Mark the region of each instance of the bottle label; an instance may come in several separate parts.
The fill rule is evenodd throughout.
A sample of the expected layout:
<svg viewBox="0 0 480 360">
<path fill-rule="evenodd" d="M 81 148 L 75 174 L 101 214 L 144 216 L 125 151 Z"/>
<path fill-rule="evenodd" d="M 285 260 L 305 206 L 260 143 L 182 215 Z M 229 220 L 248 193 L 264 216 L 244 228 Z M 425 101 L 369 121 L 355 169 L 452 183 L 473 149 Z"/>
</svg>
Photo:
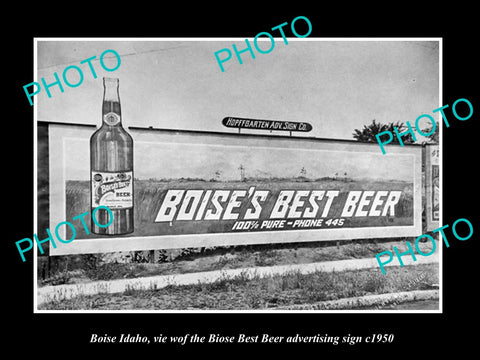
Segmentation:
<svg viewBox="0 0 480 360">
<path fill-rule="evenodd" d="M 108 172 L 92 171 L 91 176 L 91 182 L 92 207 L 94 208 L 101 205 L 109 207 L 111 209 L 118 209 L 133 208 L 133 171 L 117 172 Z"/>
<path fill-rule="evenodd" d="M 104 122 L 112 126 L 118 124 L 120 121 L 120 116 L 117 114 L 113 112 L 109 112 L 103 116 Z"/>
</svg>

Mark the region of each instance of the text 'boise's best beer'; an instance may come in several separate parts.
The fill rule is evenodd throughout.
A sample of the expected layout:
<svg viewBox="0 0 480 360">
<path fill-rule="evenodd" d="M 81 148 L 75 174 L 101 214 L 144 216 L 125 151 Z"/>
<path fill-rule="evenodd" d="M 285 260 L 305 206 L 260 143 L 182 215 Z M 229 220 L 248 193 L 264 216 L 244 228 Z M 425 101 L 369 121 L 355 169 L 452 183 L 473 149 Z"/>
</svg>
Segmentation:
<svg viewBox="0 0 480 360">
<path fill-rule="evenodd" d="M 91 221 L 91 231 L 96 234 L 117 235 L 132 233 L 134 229 L 133 211 L 133 139 L 122 126 L 121 119 L 121 110 L 119 94 L 119 78 L 103 78 L 104 92 L 102 111 L 102 125 L 90 138 L 91 193 L 91 206 L 92 210 L 100 206 L 108 206 L 113 214 L 113 221 L 111 225 L 105 228 L 99 227 L 95 222 Z M 99 223 L 104 224 L 110 221 L 108 212 L 103 209 L 99 209 L 96 216 Z"/>
</svg>

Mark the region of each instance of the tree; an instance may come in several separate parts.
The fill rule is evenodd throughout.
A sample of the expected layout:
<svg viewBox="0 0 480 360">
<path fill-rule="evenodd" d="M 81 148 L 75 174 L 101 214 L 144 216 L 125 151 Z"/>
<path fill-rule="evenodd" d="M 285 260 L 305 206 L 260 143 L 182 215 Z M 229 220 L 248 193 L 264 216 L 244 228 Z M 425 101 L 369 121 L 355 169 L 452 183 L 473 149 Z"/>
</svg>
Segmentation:
<svg viewBox="0 0 480 360">
<path fill-rule="evenodd" d="M 392 143 L 396 143 L 399 144 L 399 141 L 393 127 L 397 128 L 398 133 L 402 133 L 408 130 L 408 127 L 404 124 L 399 122 L 386 124 L 379 123 L 374 119 L 370 125 L 364 125 L 363 130 L 355 129 L 352 135 L 357 141 L 366 142 L 377 142 L 376 135 L 385 131 L 390 131 L 393 136 Z M 409 133 L 401 137 L 403 144 L 409 144 L 414 142 L 412 135 Z M 385 135 L 380 137 L 381 141 L 385 137 L 386 140 L 387 135 Z"/>
<path fill-rule="evenodd" d="M 427 143 L 432 144 L 438 144 L 439 142 L 439 123 L 437 122 L 435 122 L 435 131 L 430 135 L 426 136 L 428 139 Z M 427 134 L 431 132 L 433 128 L 433 123 L 432 125 L 422 131 L 422 133 L 423 133 Z"/>
</svg>

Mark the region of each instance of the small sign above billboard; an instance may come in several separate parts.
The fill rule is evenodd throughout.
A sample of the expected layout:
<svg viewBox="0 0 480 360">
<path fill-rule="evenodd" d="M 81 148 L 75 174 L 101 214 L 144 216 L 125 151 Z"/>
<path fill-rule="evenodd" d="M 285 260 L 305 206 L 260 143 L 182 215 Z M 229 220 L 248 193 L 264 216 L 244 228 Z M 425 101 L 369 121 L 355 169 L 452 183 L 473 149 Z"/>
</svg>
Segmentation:
<svg viewBox="0 0 480 360">
<path fill-rule="evenodd" d="M 312 125 L 308 123 L 304 122 L 281 121 L 271 120 L 254 119 L 233 117 L 225 117 L 222 121 L 223 125 L 230 128 L 248 129 L 261 130 L 276 130 L 289 131 L 308 132 L 312 130 Z"/>
</svg>

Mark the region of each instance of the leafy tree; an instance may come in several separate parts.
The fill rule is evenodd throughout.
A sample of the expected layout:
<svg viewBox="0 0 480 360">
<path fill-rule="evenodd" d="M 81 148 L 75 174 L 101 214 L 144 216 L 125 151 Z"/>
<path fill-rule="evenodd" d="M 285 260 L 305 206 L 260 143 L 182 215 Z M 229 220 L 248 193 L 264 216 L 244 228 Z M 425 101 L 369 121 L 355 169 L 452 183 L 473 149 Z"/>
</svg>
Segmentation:
<svg viewBox="0 0 480 360">
<path fill-rule="evenodd" d="M 394 130 L 396 126 L 398 133 L 402 133 L 408 130 L 408 127 L 404 124 L 399 122 L 393 123 L 383 124 L 378 122 L 374 119 L 370 125 L 364 125 L 363 130 L 355 129 L 352 135 L 357 141 L 366 142 L 377 142 L 376 135 L 385 131 L 389 131 L 392 133 L 393 137 L 392 143 L 400 143 Z M 403 144 L 409 144 L 414 142 L 412 135 L 409 133 L 401 137 Z M 382 139 L 386 139 L 388 135 L 384 135 L 379 138 Z"/>
<path fill-rule="evenodd" d="M 434 144 L 438 144 L 439 142 L 439 124 L 440 123 L 436 122 L 436 129 L 434 133 L 428 136 L 426 136 L 428 139 L 427 143 Z M 422 133 L 426 133 L 424 134 L 430 133 L 433 127 L 433 125 L 432 125 L 427 128 L 422 130 Z"/>
</svg>

